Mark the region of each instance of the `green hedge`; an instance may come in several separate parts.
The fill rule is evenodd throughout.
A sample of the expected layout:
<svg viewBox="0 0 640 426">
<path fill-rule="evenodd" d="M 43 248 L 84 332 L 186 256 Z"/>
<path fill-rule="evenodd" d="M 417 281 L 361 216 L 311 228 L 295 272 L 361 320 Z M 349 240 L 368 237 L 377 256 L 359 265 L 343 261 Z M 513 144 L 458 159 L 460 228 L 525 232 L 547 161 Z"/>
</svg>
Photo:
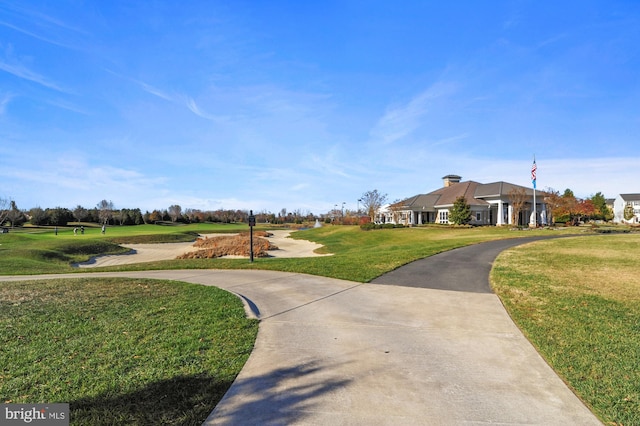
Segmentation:
<svg viewBox="0 0 640 426">
<path fill-rule="evenodd" d="M 390 223 L 380 224 L 370 223 L 366 223 L 361 225 L 360 226 L 361 229 L 367 231 L 375 229 L 387 229 L 402 228 L 406 227 L 402 224 L 394 224 Z"/>
</svg>

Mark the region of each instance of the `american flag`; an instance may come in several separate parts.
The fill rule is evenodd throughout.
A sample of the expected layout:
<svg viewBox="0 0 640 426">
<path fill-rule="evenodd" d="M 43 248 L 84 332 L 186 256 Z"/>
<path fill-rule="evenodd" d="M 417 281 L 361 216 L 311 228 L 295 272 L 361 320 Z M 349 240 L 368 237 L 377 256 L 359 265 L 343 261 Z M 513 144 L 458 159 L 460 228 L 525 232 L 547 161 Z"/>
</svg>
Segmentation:
<svg viewBox="0 0 640 426">
<path fill-rule="evenodd" d="M 533 164 L 531 170 L 531 179 L 533 184 L 534 190 L 536 187 L 536 175 L 537 167 L 535 159 L 534 158 Z"/>
</svg>

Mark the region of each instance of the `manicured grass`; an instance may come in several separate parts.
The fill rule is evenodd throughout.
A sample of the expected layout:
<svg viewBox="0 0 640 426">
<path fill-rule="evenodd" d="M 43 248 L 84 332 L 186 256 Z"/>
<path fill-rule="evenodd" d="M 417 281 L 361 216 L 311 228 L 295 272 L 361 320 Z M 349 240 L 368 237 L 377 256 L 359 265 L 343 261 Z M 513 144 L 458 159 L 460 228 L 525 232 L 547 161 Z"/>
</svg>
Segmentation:
<svg viewBox="0 0 640 426">
<path fill-rule="evenodd" d="M 219 306 L 232 306 L 232 302 L 205 298 L 213 289 L 185 284 L 139 280 L 72 280 L 0 285 L 0 320 L 9 333 L 0 350 L 0 365 L 5 366 L 0 377 L 0 396 L 5 401 L 71 402 L 81 424 L 97 424 L 101 418 L 129 424 L 199 424 L 216 403 L 241 368 L 250 351 L 257 325 L 246 319 L 237 299 L 225 293 L 236 304 L 231 318 L 220 320 L 211 317 Z M 614 292 L 621 300 L 593 290 L 617 288 L 610 281 L 612 272 L 637 264 L 638 234 L 597 236 L 576 239 L 572 246 L 555 245 L 575 239 L 549 241 L 536 264 L 530 264 L 531 256 L 504 255 L 494 271 L 498 289 L 508 307 L 522 305 L 523 309 L 511 309 L 516 320 L 539 348 L 549 347 L 547 356 L 572 385 L 602 418 L 629 424 L 638 423 L 638 388 L 623 382 L 639 383 L 637 363 L 639 320 L 637 290 L 626 284 Z M 293 233 L 292 237 L 318 242 L 333 256 L 308 258 L 256 258 L 254 264 L 245 259 L 176 260 L 91 270 L 131 270 L 209 268 L 267 269 L 305 273 L 365 282 L 414 260 L 457 247 L 497 239 L 586 232 L 582 229 L 517 231 L 494 227 L 466 229 L 427 227 L 363 231 L 358 227 L 328 226 Z M 247 231 L 246 224 L 218 229 L 202 225 L 195 227 L 110 227 L 104 237 L 98 229 L 88 230 L 84 235 L 18 232 L 0 236 L 0 270 L 2 274 L 24 274 L 74 271 L 68 264 L 99 254 L 121 250 L 114 242 L 149 242 L 191 239 L 195 233 Z M 574 271 L 565 278 L 582 284 L 585 271 L 596 277 L 584 295 L 562 290 L 563 280 L 555 281 L 566 271 Z M 614 362 L 600 370 L 593 359 L 596 353 Z M 623 256 L 616 244 L 624 241 L 635 257 Z M 604 393 L 617 396 L 612 400 L 591 402 L 589 392 L 597 399 Z M 501 291 L 500 278 L 515 281 L 502 287 L 515 290 Z M 232 352 L 226 351 L 212 342 L 228 342 Z M 547 288 L 533 290 L 536 276 Z M 596 247 L 582 244 L 586 242 L 605 241 Z M 163 409 L 153 418 L 145 417 L 159 408 Z M 578 336 L 585 340 L 574 344 L 570 339 Z M 602 272 L 604 264 L 616 266 Z M 585 308 L 593 308 L 584 319 Z M 602 380 L 607 374 L 618 378 Z M 626 275 L 617 277 L 626 283 Z"/>
<path fill-rule="evenodd" d="M 544 241 L 515 248 L 501 254 L 494 265 L 491 277 L 494 288 L 515 321 L 544 357 L 605 424 L 618 425 L 636 425 L 640 423 L 640 234 L 594 236 Z"/>
<path fill-rule="evenodd" d="M 128 243 L 194 242 L 199 233 L 237 232 L 248 229 L 245 224 L 194 224 L 190 225 L 161 226 L 157 225 L 124 226 L 108 227 L 104 236 L 99 227 L 85 227 L 85 233 L 74 235 L 72 226 L 58 229 L 57 236 L 52 228 L 13 228 L 9 234 L 0 234 L 0 274 L 28 274 L 73 272 L 72 264 L 85 261 L 96 255 L 125 253 L 129 250 L 118 245 Z"/>
<path fill-rule="evenodd" d="M 251 352 L 257 331 L 257 321 L 247 319 L 241 303 L 237 297 L 216 288 L 169 281 L 97 278 L 93 279 L 9 282 L 0 285 L 0 398 L 4 403 L 70 402 L 72 425 L 124 424 L 153 425 L 165 424 L 200 425 L 229 387 Z"/>
<path fill-rule="evenodd" d="M 204 269 L 208 268 L 231 269 L 261 269 L 303 273 L 362 282 L 367 282 L 380 275 L 412 261 L 444 251 L 463 246 L 496 239 L 517 238 L 538 235 L 555 235 L 559 233 L 584 232 L 583 228 L 563 231 L 542 230 L 528 231 L 514 231 L 503 228 L 490 227 L 470 228 L 428 227 L 404 228 L 364 231 L 355 226 L 325 226 L 321 228 L 310 229 L 293 233 L 292 238 L 309 240 L 326 246 L 319 252 L 333 254 L 333 256 L 305 258 L 258 258 L 252 263 L 245 259 L 190 259 L 126 265 L 94 269 L 114 271 L 158 269 Z"/>
</svg>

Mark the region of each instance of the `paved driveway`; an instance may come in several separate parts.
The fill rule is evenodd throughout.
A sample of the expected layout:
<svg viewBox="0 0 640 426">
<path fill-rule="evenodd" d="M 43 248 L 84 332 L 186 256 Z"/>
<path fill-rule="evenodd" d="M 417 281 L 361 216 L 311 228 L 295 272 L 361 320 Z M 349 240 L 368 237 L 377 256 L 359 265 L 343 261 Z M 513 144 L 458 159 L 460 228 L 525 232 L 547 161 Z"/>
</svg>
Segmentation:
<svg viewBox="0 0 640 426">
<path fill-rule="evenodd" d="M 171 279 L 221 287 L 242 296 L 261 323 L 254 351 L 230 390 L 208 418 L 205 424 L 246 425 L 482 425 L 486 424 L 519 425 L 597 425 L 601 424 L 544 362 L 506 314 L 498 298 L 485 287 L 473 284 L 467 289 L 456 280 L 453 289 L 439 289 L 443 280 L 436 276 L 469 267 L 475 277 L 488 272 L 492 260 L 502 247 L 487 244 L 457 250 L 458 261 L 453 253 L 432 257 L 431 263 L 420 261 L 376 280 L 376 284 L 363 284 L 314 276 L 267 271 L 233 271 L 209 270 L 97 273 L 91 275 L 141 277 Z M 396 275 L 412 270 L 405 282 Z M 432 267 L 447 262 L 448 268 Z"/>
</svg>

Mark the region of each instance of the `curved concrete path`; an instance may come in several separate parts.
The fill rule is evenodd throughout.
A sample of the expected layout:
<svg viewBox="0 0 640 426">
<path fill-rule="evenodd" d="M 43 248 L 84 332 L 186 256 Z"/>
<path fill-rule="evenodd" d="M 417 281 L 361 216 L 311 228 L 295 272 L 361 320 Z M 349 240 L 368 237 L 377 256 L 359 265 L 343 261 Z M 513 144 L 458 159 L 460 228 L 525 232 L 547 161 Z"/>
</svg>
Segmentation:
<svg viewBox="0 0 640 426">
<path fill-rule="evenodd" d="M 378 286 L 306 275 L 267 271 L 192 270 L 57 275 L 36 277 L 126 276 L 171 279 L 220 287 L 242 296 L 251 310 L 261 321 L 255 348 L 233 385 L 206 421 L 206 425 L 339 425 L 491 425 L 597 425 L 601 424 L 547 365 L 511 321 L 497 297 L 488 290 L 487 273 L 496 254 L 508 246 L 522 244 L 527 240 L 510 240 L 508 245 L 487 243 L 456 250 L 416 262 L 375 280 Z M 451 279 L 451 272 L 468 268 L 477 271 Z M 455 290 L 431 288 L 441 286 L 442 274 Z M 30 279 L 35 277 L 0 277 L 0 280 Z M 470 287 L 458 286 L 460 280 L 469 281 Z M 471 283 L 474 276 L 483 284 Z"/>
</svg>

